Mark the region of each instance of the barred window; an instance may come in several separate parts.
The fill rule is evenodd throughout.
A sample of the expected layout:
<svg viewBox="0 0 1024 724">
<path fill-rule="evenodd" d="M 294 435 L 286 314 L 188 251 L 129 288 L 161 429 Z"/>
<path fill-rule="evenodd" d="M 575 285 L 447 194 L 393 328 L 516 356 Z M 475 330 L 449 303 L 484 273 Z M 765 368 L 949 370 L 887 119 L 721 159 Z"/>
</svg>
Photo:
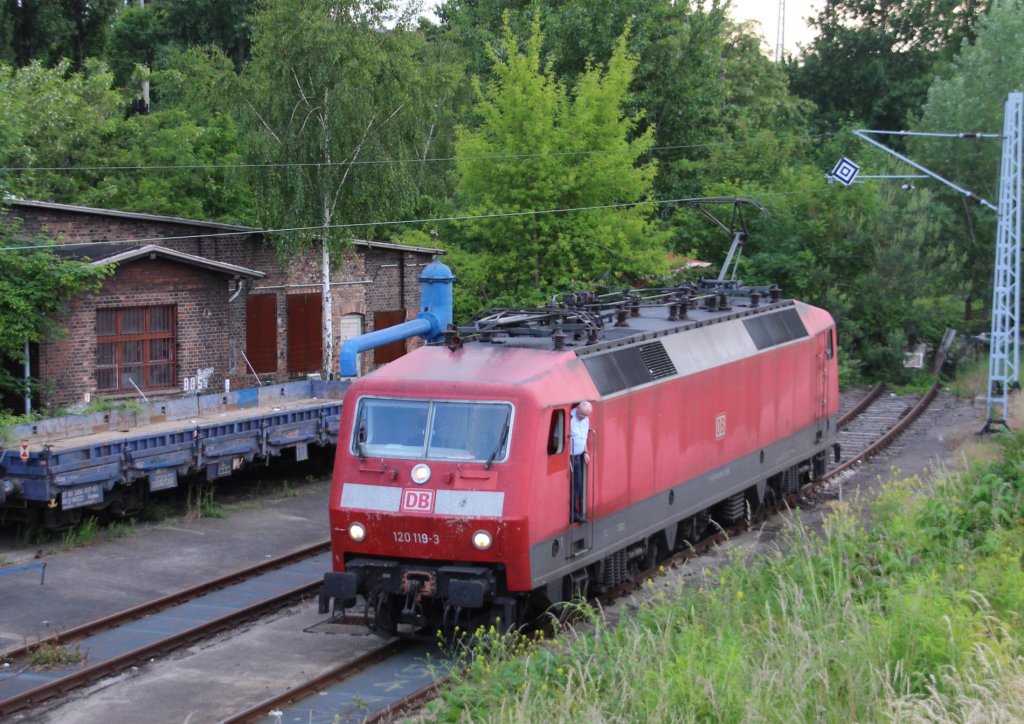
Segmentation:
<svg viewBox="0 0 1024 724">
<path fill-rule="evenodd" d="M 96 369 L 97 389 L 101 391 L 133 390 L 136 386 L 141 389 L 166 388 L 176 386 L 176 307 L 172 305 L 97 309 L 97 362 Z"/>
</svg>

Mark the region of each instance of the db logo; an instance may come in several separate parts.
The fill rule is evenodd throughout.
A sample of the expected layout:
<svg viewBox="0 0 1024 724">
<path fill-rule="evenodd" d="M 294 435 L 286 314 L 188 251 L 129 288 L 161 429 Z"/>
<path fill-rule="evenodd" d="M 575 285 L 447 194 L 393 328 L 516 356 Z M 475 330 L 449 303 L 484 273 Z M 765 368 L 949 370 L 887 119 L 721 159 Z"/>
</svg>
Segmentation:
<svg viewBox="0 0 1024 724">
<path fill-rule="evenodd" d="M 715 438 L 720 439 L 724 438 L 726 434 L 726 415 L 723 413 L 717 416 L 715 420 Z"/>
<path fill-rule="evenodd" d="M 432 512 L 434 504 L 434 490 L 412 489 L 404 489 L 402 494 L 401 511 L 418 512 Z"/>
</svg>

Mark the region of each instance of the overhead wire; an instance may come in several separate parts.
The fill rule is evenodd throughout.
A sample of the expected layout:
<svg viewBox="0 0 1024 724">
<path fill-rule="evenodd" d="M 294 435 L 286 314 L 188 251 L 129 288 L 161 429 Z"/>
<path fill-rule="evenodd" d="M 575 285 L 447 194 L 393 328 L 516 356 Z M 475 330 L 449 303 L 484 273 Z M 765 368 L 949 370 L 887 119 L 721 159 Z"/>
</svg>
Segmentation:
<svg viewBox="0 0 1024 724">
<path fill-rule="evenodd" d="M 612 150 L 596 149 L 577 151 L 553 151 L 511 154 L 488 154 L 471 156 L 423 157 L 396 159 L 359 160 L 328 162 L 287 162 L 208 164 L 99 165 L 53 166 L 18 166 L 0 167 L 0 173 L 65 172 L 109 171 L 169 171 L 221 169 L 323 168 L 354 166 L 392 165 L 434 162 L 453 162 L 461 160 L 490 160 L 618 154 L 635 152 L 634 149 L 625 148 Z M 653 147 L 644 152 L 648 154 L 736 145 L 766 143 L 764 139 L 748 139 Z M 783 137 L 788 139 L 807 140 L 819 139 L 834 135 L 833 133 L 822 133 Z"/>
<path fill-rule="evenodd" d="M 219 232 L 156 237 L 104 240 L 94 240 L 79 242 L 0 246 L 0 251 L 22 251 L 116 244 L 140 244 L 257 235 L 267 235 L 288 233 L 319 232 L 326 230 L 408 225 L 431 223 L 449 223 L 493 219 L 629 208 L 648 205 L 661 206 L 699 201 L 704 197 L 685 197 L 673 199 L 657 199 L 599 205 L 550 209 L 537 209 L 454 216 L 375 221 L 263 229 L 255 227 Z M 759 195 L 778 197 L 796 195 L 806 195 L 807 191 L 764 192 Z M 175 222 L 181 225 L 188 225 L 188 219 Z"/>
</svg>

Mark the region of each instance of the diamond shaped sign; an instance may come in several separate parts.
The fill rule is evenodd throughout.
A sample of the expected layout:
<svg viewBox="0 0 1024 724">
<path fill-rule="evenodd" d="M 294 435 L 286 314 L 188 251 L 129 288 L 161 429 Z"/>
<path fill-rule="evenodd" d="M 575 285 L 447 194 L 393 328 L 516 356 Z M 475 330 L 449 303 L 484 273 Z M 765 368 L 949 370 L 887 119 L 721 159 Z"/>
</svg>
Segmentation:
<svg viewBox="0 0 1024 724">
<path fill-rule="evenodd" d="M 856 178 L 860 170 L 859 166 L 848 158 L 842 157 L 837 163 L 830 173 L 830 177 L 847 186 L 851 185 Z"/>
</svg>

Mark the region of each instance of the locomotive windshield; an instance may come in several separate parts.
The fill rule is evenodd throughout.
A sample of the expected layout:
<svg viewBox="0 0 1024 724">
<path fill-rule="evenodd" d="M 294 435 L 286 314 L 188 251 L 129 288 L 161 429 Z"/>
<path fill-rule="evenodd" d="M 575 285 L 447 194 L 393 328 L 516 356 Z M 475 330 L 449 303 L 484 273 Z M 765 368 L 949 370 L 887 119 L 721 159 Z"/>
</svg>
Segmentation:
<svg viewBox="0 0 1024 724">
<path fill-rule="evenodd" d="M 503 461 L 507 456 L 513 409 L 509 403 L 495 403 L 362 398 L 359 403 L 351 448 L 352 453 L 364 457 L 410 458 L 488 463 Z"/>
</svg>

